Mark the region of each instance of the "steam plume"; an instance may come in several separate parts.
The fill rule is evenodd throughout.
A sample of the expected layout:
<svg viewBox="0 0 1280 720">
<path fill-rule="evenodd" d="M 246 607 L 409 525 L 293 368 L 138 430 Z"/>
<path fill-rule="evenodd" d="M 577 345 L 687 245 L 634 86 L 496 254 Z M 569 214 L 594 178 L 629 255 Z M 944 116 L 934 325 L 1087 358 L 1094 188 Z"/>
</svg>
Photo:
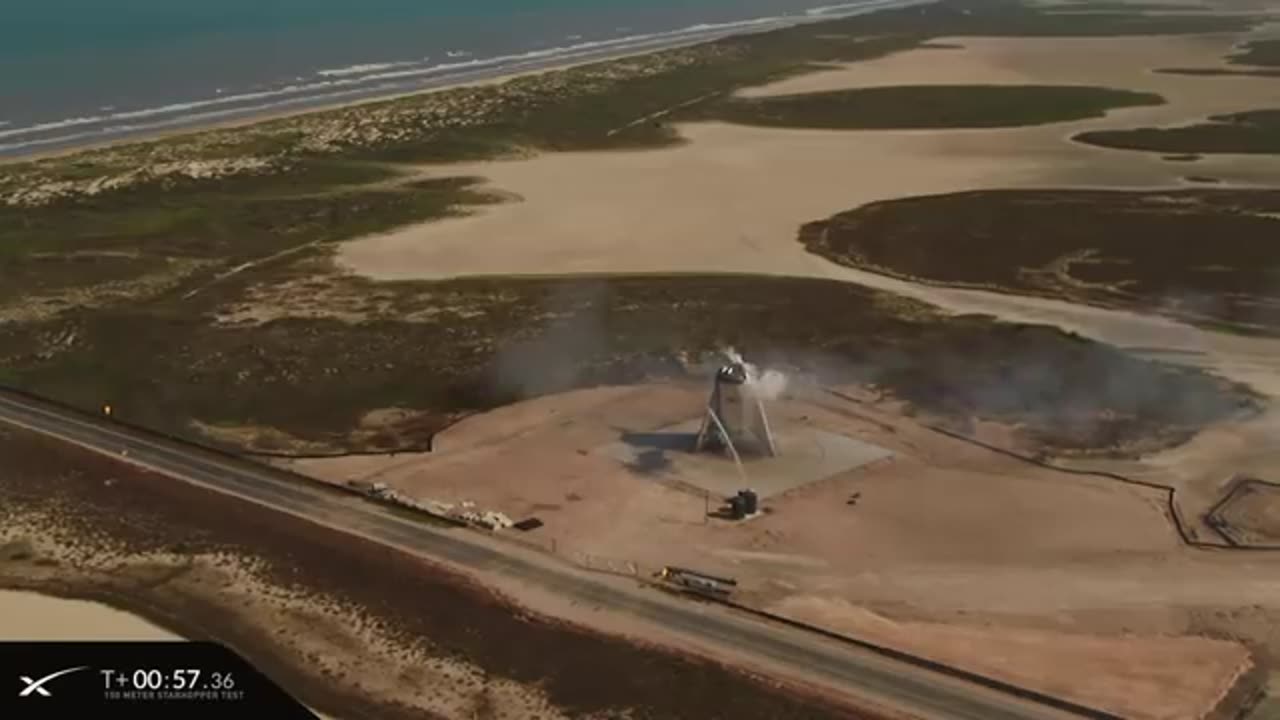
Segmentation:
<svg viewBox="0 0 1280 720">
<path fill-rule="evenodd" d="M 745 371 L 747 379 L 746 385 L 755 396 L 762 400 L 775 400 L 785 392 L 790 379 L 782 372 L 770 369 L 762 372 L 758 366 L 745 360 L 743 356 L 733 348 L 729 347 L 722 350 L 723 354 L 729 362 L 741 365 Z"/>
</svg>

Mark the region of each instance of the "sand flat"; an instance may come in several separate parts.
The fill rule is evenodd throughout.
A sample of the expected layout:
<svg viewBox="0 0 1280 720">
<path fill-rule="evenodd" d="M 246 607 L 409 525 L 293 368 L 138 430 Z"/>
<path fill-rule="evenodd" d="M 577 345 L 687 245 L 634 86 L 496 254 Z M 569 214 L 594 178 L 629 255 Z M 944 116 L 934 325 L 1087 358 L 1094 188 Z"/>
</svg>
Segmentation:
<svg viewBox="0 0 1280 720">
<path fill-rule="evenodd" d="M 341 268 L 379 280 L 440 279 L 467 275 L 650 272 L 735 272 L 839 279 L 917 299 L 953 312 L 990 314 L 1009 321 L 1047 324 L 1123 347 L 1165 348 L 1189 353 L 1177 362 L 1215 371 L 1280 397 L 1280 341 L 1210 333 L 1160 317 L 973 290 L 924 286 L 833 264 L 806 252 L 796 239 L 800 225 L 874 201 L 921 194 L 1015 187 L 1185 187 L 1184 174 L 1210 175 L 1238 185 L 1273 185 L 1280 180 L 1280 156 L 1210 155 L 1193 164 L 1164 161 L 1159 154 L 1106 149 L 1070 142 L 1068 137 L 1084 130 L 1172 121 L 1194 123 L 1209 114 L 1280 105 L 1280 84 L 1267 77 L 1191 77 L 1150 73 L 1150 68 L 1220 64 L 1231 37 L 1216 36 L 1082 39 L 965 39 L 965 49 L 918 49 L 833 73 L 890 72 L 901 82 L 962 81 L 998 80 L 1037 67 L 1035 80 L 1105 85 L 1162 92 L 1170 102 L 1165 107 L 1124 109 L 1098 119 L 1026 128 L 993 130 L 841 131 L 765 129 L 718 123 L 689 124 L 680 129 L 689 142 L 677 148 L 653 151 L 546 154 L 526 160 L 427 168 L 433 175 L 484 175 L 495 188 L 519 194 L 523 201 L 485 208 L 468 217 L 421 224 L 341 244 L 335 260 Z M 834 74 L 823 73 L 771 85 L 766 92 L 794 91 L 797 83 L 835 83 Z M 1093 60 L 1070 62 L 1081 54 Z"/>
<path fill-rule="evenodd" d="M 0 639 L 12 641 L 59 641 L 64 640 L 133 641 L 182 640 L 180 636 L 134 615 L 94 602 L 56 598 L 31 592 L 0 590 Z"/>
<path fill-rule="evenodd" d="M 1211 114 L 1280 105 L 1280 83 L 1257 77 L 1192 77 L 1151 73 L 1154 67 L 1216 65 L 1230 46 L 1230 36 L 1078 39 L 966 38 L 964 49 L 920 49 L 787 81 L 756 90 L 754 94 L 805 91 L 871 84 L 1017 82 L 1090 84 L 1161 93 L 1170 101 L 1166 106 L 1115 111 L 1104 118 L 1026 128 L 989 130 L 837 131 L 767 129 L 716 123 L 687 124 L 680 129 L 689 142 L 678 148 L 649 151 L 545 154 L 528 160 L 482 162 L 427 170 L 435 175 L 484 175 L 494 188 L 521 196 L 524 200 L 477 211 L 468 217 L 421 224 L 342 244 L 336 260 L 347 270 L 377 279 L 433 279 L 482 274 L 553 274 L 599 272 L 742 272 L 824 277 L 840 276 L 831 264 L 807 254 L 794 238 L 800 225 L 868 202 L 903 196 L 985 188 L 1046 186 L 1139 188 L 1183 185 L 1185 174 L 1211 175 L 1231 184 L 1259 184 L 1280 181 L 1280 158 L 1273 156 L 1210 156 L 1193 165 L 1166 162 L 1157 154 L 1102 149 L 1070 142 L 1068 136 L 1086 130 L 1197 121 Z"/>
<path fill-rule="evenodd" d="M 780 614 L 844 631 L 864 639 L 907 650 L 946 663 L 959 666 L 1137 720 L 1170 720 L 1206 716 L 1242 673 L 1252 665 L 1248 649 L 1237 643 L 1202 637 L 1136 636 L 1110 637 L 1019 628 L 1003 628 L 894 621 L 837 599 L 796 595 L 770 608 Z"/>
</svg>

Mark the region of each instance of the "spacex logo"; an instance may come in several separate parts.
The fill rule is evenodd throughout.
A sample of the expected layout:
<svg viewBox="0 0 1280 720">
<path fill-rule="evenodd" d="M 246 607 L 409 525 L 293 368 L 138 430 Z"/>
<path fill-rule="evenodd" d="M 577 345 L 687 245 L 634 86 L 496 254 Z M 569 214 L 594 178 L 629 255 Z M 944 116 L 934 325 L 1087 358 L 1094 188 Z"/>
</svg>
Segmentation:
<svg viewBox="0 0 1280 720">
<path fill-rule="evenodd" d="M 33 679 L 24 675 L 18 677 L 25 684 L 25 688 L 18 693 L 18 697 L 26 698 L 36 696 L 47 698 L 52 697 L 52 693 L 44 685 L 56 679 L 88 668 L 88 666 L 80 666 L 65 669 L 52 673 L 38 679 Z"/>
</svg>

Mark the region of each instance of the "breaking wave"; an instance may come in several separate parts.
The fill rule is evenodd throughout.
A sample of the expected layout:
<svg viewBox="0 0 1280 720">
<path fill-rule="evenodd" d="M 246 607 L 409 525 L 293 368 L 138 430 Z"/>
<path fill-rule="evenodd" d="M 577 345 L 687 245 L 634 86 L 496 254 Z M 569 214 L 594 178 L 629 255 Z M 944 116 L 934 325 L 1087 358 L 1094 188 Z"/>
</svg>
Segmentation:
<svg viewBox="0 0 1280 720">
<path fill-rule="evenodd" d="M 430 58 L 358 64 L 321 70 L 278 87 L 235 93 L 220 88 L 210 97 L 143 108 L 77 116 L 22 126 L 0 121 L 0 154 L 16 154 L 35 148 L 54 146 L 70 147 L 88 141 L 101 141 L 163 129 L 190 127 L 286 109 L 301 109 L 435 87 L 572 62 L 699 42 L 740 33 L 765 31 L 817 19 L 827 19 L 888 7 L 915 4 L 923 0 L 867 0 L 859 2 L 813 8 L 800 15 L 771 16 L 719 23 L 702 23 L 666 32 L 631 34 L 620 37 L 584 41 L 521 53 L 476 57 L 466 50 L 451 50 L 446 54 L 451 61 L 431 64 Z"/>
</svg>

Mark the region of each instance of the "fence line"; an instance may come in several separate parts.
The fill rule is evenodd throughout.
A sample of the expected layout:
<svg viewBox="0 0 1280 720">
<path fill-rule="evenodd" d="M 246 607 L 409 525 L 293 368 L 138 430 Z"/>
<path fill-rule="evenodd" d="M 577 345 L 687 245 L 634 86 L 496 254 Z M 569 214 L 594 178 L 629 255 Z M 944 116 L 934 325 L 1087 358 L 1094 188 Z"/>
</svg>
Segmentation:
<svg viewBox="0 0 1280 720">
<path fill-rule="evenodd" d="M 1035 466 L 1065 474 L 1094 477 L 1155 490 L 1164 494 L 1164 503 L 1177 535 L 1184 545 L 1198 549 L 1237 551 L 1258 551 L 1263 552 L 1280 551 L 1279 545 L 1236 544 L 1211 522 L 1208 514 L 1201 519 L 1219 535 L 1223 537 L 1224 543 L 1206 542 L 1198 539 L 1182 515 L 1175 498 L 1177 488 L 1158 483 L 1130 478 L 1109 471 L 1076 469 L 1062 466 L 1008 449 L 993 445 L 955 431 L 927 423 L 920 423 L 919 426 L 929 431 Z M 846 401 L 862 405 L 862 401 L 839 391 L 827 389 L 827 393 Z M 1280 486 L 1258 480 L 1260 484 Z"/>
</svg>

